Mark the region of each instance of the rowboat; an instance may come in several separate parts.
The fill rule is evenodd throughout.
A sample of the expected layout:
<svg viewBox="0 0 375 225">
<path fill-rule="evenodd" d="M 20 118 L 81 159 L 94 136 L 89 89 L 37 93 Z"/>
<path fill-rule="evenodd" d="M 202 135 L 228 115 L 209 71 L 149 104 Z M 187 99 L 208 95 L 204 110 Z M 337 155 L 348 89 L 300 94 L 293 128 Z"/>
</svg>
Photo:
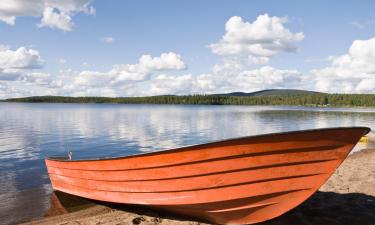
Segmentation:
<svg viewBox="0 0 375 225">
<path fill-rule="evenodd" d="M 89 160 L 71 160 L 67 158 L 55 157 L 45 158 L 46 165 L 53 189 L 74 195 L 90 199 L 108 202 L 130 204 L 145 205 L 158 209 L 184 215 L 208 222 L 220 224 L 250 224 L 268 220 L 277 217 L 299 205 L 315 192 L 325 183 L 347 156 L 361 137 L 371 130 L 366 127 L 348 127 L 344 128 L 330 128 L 277 133 L 244 137 L 156 152 L 123 157 Z"/>
</svg>

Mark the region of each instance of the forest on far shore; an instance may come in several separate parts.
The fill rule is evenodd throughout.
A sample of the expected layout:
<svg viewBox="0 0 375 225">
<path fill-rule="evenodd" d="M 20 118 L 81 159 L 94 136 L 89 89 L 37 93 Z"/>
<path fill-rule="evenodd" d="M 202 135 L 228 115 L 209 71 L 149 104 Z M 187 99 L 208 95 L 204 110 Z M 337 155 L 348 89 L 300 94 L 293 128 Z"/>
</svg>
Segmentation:
<svg viewBox="0 0 375 225">
<path fill-rule="evenodd" d="M 129 104 L 174 104 L 219 105 L 279 105 L 302 106 L 327 106 L 332 107 L 337 106 L 352 107 L 350 106 L 361 107 L 375 107 L 375 94 L 332 94 L 315 92 L 315 93 L 308 92 L 305 94 L 296 94 L 290 93 L 290 94 L 268 95 L 257 95 L 245 94 L 238 95 L 238 92 L 234 95 L 229 94 L 207 95 L 186 95 L 182 96 L 170 95 L 153 96 L 145 97 L 76 97 L 50 96 L 37 96 L 21 98 L 13 98 L 4 100 L 2 101 L 9 102 L 48 103 L 106 103 Z"/>
</svg>

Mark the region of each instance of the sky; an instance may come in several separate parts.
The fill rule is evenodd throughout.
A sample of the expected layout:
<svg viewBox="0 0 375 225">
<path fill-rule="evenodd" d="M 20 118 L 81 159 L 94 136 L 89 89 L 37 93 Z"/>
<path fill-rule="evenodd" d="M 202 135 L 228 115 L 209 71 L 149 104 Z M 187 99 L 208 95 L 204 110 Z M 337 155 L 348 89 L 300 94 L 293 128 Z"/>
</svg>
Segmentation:
<svg viewBox="0 0 375 225">
<path fill-rule="evenodd" d="M 291 88 L 336 93 L 375 93 L 375 1 L 261 1 L 235 0 L 227 1 L 211 0 L 203 1 L 193 0 L 185 1 L 157 0 L 153 1 L 139 0 L 135 1 L 93 0 L 0 0 L 0 98 L 48 95 L 79 96 L 144 96 L 170 94 L 205 94 L 235 92 L 249 92 L 277 88 Z"/>
</svg>

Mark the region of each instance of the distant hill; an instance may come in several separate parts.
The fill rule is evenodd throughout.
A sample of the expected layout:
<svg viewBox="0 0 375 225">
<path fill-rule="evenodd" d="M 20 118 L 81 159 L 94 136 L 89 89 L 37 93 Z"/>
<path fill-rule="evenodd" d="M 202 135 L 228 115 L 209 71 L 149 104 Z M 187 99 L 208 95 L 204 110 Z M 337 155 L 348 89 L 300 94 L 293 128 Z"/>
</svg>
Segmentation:
<svg viewBox="0 0 375 225">
<path fill-rule="evenodd" d="M 253 92 L 248 93 L 244 92 L 236 92 L 221 94 L 217 94 L 215 95 L 230 96 L 277 96 L 296 95 L 305 95 L 320 94 L 324 94 L 326 93 L 311 91 L 300 90 L 294 89 L 266 89 L 268 90 L 264 90 Z"/>
</svg>

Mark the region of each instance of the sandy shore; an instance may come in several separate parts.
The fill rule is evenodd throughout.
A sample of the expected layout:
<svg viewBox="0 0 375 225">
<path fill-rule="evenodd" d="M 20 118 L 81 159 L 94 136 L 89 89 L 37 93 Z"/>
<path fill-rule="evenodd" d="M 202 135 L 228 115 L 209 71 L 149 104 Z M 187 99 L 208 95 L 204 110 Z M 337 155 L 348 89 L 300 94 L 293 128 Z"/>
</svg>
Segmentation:
<svg viewBox="0 0 375 225">
<path fill-rule="evenodd" d="M 340 167 L 324 186 L 307 201 L 295 209 L 273 220 L 258 224 L 261 225 L 358 225 L 375 225 L 375 149 L 368 149 L 351 155 Z M 205 223 L 198 222 L 179 217 L 175 217 L 168 214 L 131 206 L 115 205 L 103 205 L 70 196 L 66 197 L 62 200 L 53 196 L 54 207 L 49 210 L 49 216 L 40 220 L 36 220 L 25 224 L 48 224 L 74 225 L 72 224 L 91 225 L 105 224 L 114 225 L 140 224 L 177 225 L 196 225 Z"/>
</svg>

